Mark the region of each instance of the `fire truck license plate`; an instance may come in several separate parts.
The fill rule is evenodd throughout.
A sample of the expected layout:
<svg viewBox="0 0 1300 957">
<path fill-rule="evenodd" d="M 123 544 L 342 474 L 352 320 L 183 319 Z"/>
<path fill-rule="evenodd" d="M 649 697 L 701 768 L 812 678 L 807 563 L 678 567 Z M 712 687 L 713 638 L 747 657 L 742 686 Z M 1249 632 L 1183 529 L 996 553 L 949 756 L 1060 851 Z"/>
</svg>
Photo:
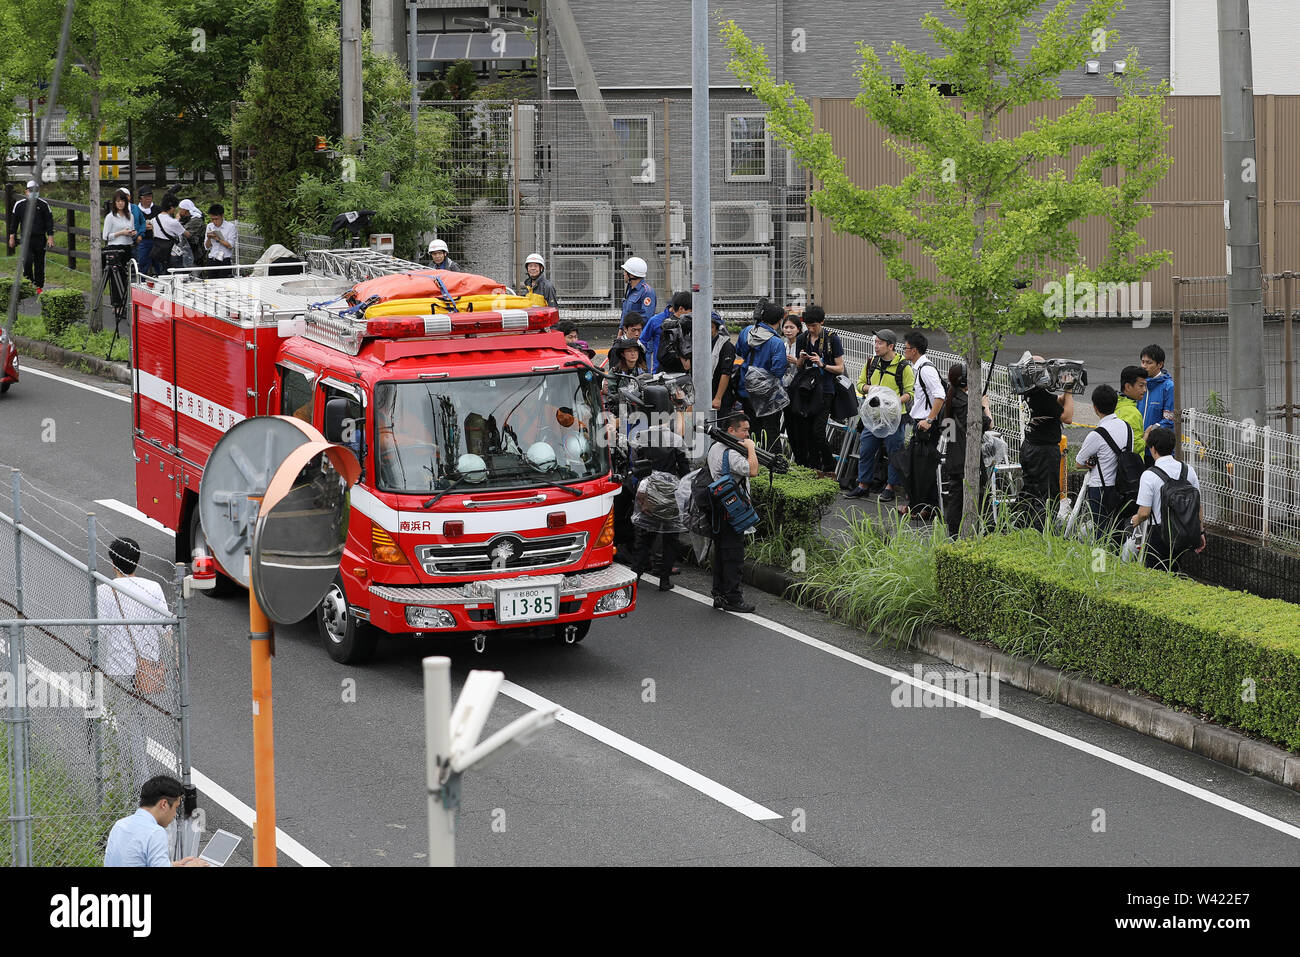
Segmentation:
<svg viewBox="0 0 1300 957">
<path fill-rule="evenodd" d="M 496 595 L 496 620 L 500 623 L 505 623 L 554 619 L 558 613 L 558 590 L 555 586 L 503 589 Z"/>
</svg>

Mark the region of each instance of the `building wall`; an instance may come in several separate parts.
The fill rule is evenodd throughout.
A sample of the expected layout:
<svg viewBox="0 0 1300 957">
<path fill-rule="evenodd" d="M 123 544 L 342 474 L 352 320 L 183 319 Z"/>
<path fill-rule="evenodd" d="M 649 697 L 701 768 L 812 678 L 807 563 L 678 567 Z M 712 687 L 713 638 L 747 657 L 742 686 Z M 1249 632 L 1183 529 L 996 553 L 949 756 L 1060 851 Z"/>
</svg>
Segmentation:
<svg viewBox="0 0 1300 957">
<path fill-rule="evenodd" d="M 1173 261 L 1148 277 L 1155 311 L 1172 309 L 1172 277 L 1223 276 L 1225 269 L 1221 147 L 1218 97 L 1169 97 L 1164 116 L 1172 126 L 1168 149 L 1175 163 L 1148 199 L 1154 214 L 1139 227 L 1150 248 L 1172 250 Z M 1300 185 L 1293 173 L 1300 128 L 1300 97 L 1256 96 L 1256 111 L 1262 260 L 1266 274 L 1300 268 Z M 817 216 L 813 226 L 814 291 L 819 302 L 833 315 L 895 314 L 904 311 L 897 284 L 887 278 L 882 259 L 863 239 L 834 232 L 829 223 Z M 820 100 L 817 107 L 822 126 L 829 131 L 852 179 L 863 187 L 901 181 L 906 166 L 883 145 L 884 133 L 847 99 Z M 1109 228 L 1104 222 L 1088 220 L 1078 226 L 1082 252 L 1089 262 L 1097 262 L 1104 251 Z M 1030 118 L 1038 114 L 1059 115 L 1079 101 L 1068 98 L 1021 111 L 1003 126 L 1011 136 L 1024 129 Z M 1113 101 L 1099 99 L 1098 109 L 1109 109 Z"/>
<path fill-rule="evenodd" d="M 919 20 L 932 10 L 945 19 L 946 12 L 936 0 L 730 0 L 722 8 L 723 17 L 734 19 L 752 39 L 764 45 L 777 78 L 791 82 L 802 96 L 852 97 L 861 89 L 855 74 L 861 62 L 856 44 L 862 40 L 872 45 L 889 66 L 888 46 L 897 40 L 909 48 L 939 52 Z M 601 89 L 616 91 L 649 88 L 688 89 L 691 81 L 691 0 L 664 0 L 638 9 L 632 21 L 625 6 L 603 0 L 569 0 Z M 1169 7 L 1159 0 L 1135 0 L 1112 24 L 1120 35 L 1111 58 L 1102 60 L 1104 70 L 1130 46 L 1140 47 L 1143 61 L 1156 81 L 1169 75 Z M 715 25 L 710 34 L 710 79 L 712 87 L 736 87 Z M 572 89 L 574 84 L 558 38 L 552 30 L 548 72 L 551 89 Z M 1103 93 L 1110 89 L 1103 76 L 1087 76 L 1081 68 L 1061 81 L 1065 94 Z M 795 31 L 801 31 L 802 52 L 795 52 Z"/>
<path fill-rule="evenodd" d="M 1300 4 L 1293 0 L 1249 0 L 1254 93 L 1259 94 L 1300 94 L 1300 73 L 1296 69 L 1296 50 L 1300 42 Z M 1171 0 L 1173 58 L 1170 81 L 1175 95 L 1219 95 L 1219 72 L 1217 6 L 1215 0 Z"/>
</svg>

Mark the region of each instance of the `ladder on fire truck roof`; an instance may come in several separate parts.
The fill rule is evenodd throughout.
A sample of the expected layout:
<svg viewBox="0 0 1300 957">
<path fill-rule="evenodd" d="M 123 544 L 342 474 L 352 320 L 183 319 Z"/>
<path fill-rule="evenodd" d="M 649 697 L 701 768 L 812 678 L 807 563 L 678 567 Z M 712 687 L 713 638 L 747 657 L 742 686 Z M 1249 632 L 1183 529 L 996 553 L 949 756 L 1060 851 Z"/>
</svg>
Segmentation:
<svg viewBox="0 0 1300 957">
<path fill-rule="evenodd" d="M 347 279 L 355 283 L 382 276 L 404 273 L 427 271 L 430 267 L 364 248 L 349 249 L 311 250 L 306 253 L 309 271 L 313 273 Z"/>
</svg>

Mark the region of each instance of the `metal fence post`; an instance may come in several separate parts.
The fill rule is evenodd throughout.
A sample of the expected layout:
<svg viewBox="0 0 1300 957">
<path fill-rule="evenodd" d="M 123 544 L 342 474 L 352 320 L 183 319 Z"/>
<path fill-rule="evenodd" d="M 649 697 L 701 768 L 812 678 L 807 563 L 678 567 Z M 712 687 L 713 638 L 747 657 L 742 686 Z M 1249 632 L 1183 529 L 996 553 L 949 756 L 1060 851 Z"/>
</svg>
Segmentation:
<svg viewBox="0 0 1300 957">
<path fill-rule="evenodd" d="M 1265 425 L 1264 432 L 1262 477 L 1263 483 L 1261 531 L 1263 543 L 1267 544 L 1269 537 L 1270 478 L 1271 466 L 1271 437 L 1272 429 Z"/>
<path fill-rule="evenodd" d="M 185 823 L 188 824 L 191 816 L 196 809 L 197 797 L 191 778 L 190 703 L 190 693 L 188 677 L 187 612 L 184 587 L 187 566 L 178 562 L 175 566 L 175 582 L 177 589 L 176 605 L 178 661 L 178 687 L 180 706 L 181 779 L 186 791 L 186 808 Z M 187 826 L 178 828 L 181 838 L 182 857 L 192 856 L 197 852 L 198 832 Z"/>
<path fill-rule="evenodd" d="M 23 615 L 24 602 L 22 546 L 21 477 L 20 469 L 12 469 L 12 480 L 13 514 L 15 541 L 14 547 L 15 561 L 16 610 L 18 615 Z"/>
<path fill-rule="evenodd" d="M 90 618 L 94 621 L 98 620 L 96 571 L 97 565 L 97 544 L 95 515 L 91 512 L 87 517 L 88 550 L 87 555 Z M 93 753 L 95 768 L 96 804 L 101 807 L 104 797 L 104 779 L 102 763 L 102 731 L 105 712 L 101 708 L 99 714 L 91 719 L 94 725 L 93 744 Z M 90 627 L 90 657 L 92 678 L 97 671 L 102 672 L 99 657 L 99 637 L 98 624 L 92 623 Z"/>
<path fill-rule="evenodd" d="M 1287 270 L 1282 275 L 1284 306 L 1284 395 L 1286 426 L 1288 435 L 1293 435 L 1293 350 L 1292 327 L 1292 283 L 1296 273 Z"/>
<path fill-rule="evenodd" d="M 15 674 L 18 680 L 16 692 L 13 699 L 11 724 L 13 728 L 11 765 L 13 769 L 11 784 L 10 815 L 14 866 L 25 867 L 31 865 L 30 804 L 28 765 L 29 721 L 26 705 L 26 654 L 23 625 L 12 621 L 9 631 L 9 659 L 11 664 L 16 660 Z"/>
<path fill-rule="evenodd" d="M 1182 430 L 1182 385 L 1183 377 L 1180 326 L 1181 279 L 1175 275 L 1173 283 L 1172 324 L 1172 348 L 1175 373 L 1174 382 L 1174 403 L 1176 436 L 1175 457 L 1182 456 L 1184 436 Z"/>
</svg>

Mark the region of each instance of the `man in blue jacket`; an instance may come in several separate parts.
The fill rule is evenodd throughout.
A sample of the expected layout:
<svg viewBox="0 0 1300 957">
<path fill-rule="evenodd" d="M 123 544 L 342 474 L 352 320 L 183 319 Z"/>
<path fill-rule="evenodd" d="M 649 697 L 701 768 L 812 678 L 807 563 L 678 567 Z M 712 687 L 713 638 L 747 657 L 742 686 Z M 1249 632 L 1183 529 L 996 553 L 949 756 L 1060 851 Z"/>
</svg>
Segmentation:
<svg viewBox="0 0 1300 957">
<path fill-rule="evenodd" d="M 624 324 L 627 316 L 633 312 L 638 312 L 648 318 L 656 313 L 657 297 L 654 289 L 645 279 L 648 272 L 648 266 L 644 259 L 634 256 L 626 260 L 622 267 L 626 284 L 625 296 L 620 315 L 620 329 Z"/>
<path fill-rule="evenodd" d="M 652 316 L 646 323 L 640 337 L 641 342 L 645 348 L 650 373 L 659 372 L 658 354 L 663 321 L 671 316 L 679 318 L 690 314 L 693 300 L 691 292 L 679 292 L 674 295 L 668 308 Z"/>
<path fill-rule="evenodd" d="M 743 362 L 738 371 L 738 393 L 743 407 L 750 420 L 758 442 L 766 449 L 773 449 L 780 435 L 780 410 L 761 416 L 757 416 L 747 388 L 746 374 L 751 368 L 763 369 L 771 373 L 779 382 L 785 373 L 788 365 L 785 343 L 776 330 L 783 316 L 782 308 L 772 303 L 765 303 L 752 324 L 742 329 L 735 348 L 737 357 Z"/>
<path fill-rule="evenodd" d="M 1142 416 L 1143 431 L 1154 425 L 1172 430 L 1175 424 L 1174 391 L 1174 379 L 1164 370 L 1166 356 L 1161 346 L 1153 344 L 1142 350 L 1140 358 L 1141 364 L 1147 373 L 1146 394 L 1137 404 Z M 1147 465 L 1154 464 L 1150 452 L 1145 452 Z"/>
</svg>

